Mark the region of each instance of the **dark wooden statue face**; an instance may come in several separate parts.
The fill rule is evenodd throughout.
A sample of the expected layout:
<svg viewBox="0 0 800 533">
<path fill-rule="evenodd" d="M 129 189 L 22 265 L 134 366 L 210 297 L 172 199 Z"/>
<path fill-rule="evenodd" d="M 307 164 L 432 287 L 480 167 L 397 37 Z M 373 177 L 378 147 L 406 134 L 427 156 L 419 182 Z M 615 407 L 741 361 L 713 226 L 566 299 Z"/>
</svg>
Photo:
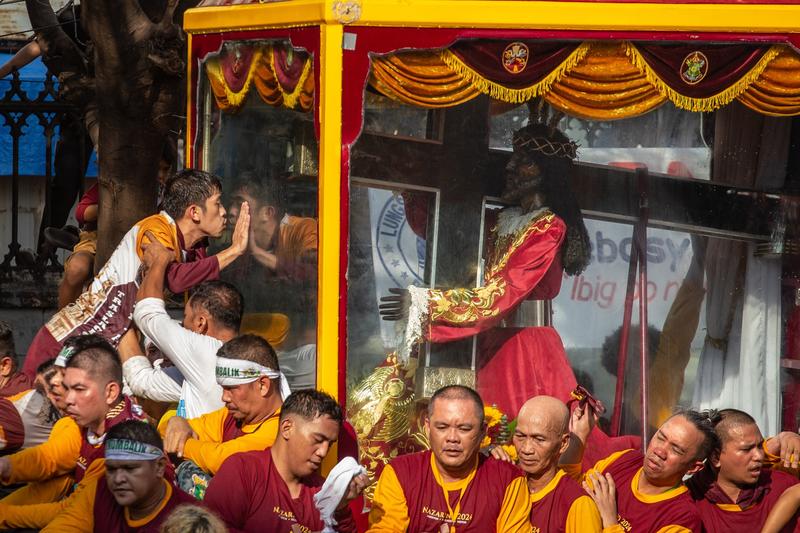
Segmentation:
<svg viewBox="0 0 800 533">
<path fill-rule="evenodd" d="M 505 169 L 505 185 L 501 198 L 505 201 L 511 203 L 519 204 L 523 198 L 537 195 L 540 191 L 543 178 L 541 170 L 536 160 L 532 155 L 519 151 L 514 151 Z"/>
</svg>

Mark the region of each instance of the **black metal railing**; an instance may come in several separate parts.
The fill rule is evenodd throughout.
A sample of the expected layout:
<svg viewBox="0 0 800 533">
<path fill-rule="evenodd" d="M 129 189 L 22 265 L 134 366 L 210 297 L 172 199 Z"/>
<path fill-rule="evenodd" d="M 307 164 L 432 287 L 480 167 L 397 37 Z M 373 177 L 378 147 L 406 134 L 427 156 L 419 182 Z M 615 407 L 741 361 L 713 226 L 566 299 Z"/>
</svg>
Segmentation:
<svg viewBox="0 0 800 533">
<path fill-rule="evenodd" d="M 14 71 L 11 77 L 0 81 L 0 115 L 8 128 L 11 139 L 12 152 L 11 175 L 0 175 L 0 180 L 11 179 L 11 241 L 0 265 L 0 275 L 8 279 L 13 271 L 30 270 L 35 276 L 40 277 L 46 268 L 60 269 L 55 253 L 49 249 L 44 257 L 34 257 L 31 252 L 23 251 L 19 239 L 20 182 L 24 179 L 42 177 L 46 180 L 45 193 L 45 207 L 50 205 L 50 187 L 54 171 L 53 165 L 54 145 L 57 138 L 57 128 L 69 114 L 77 118 L 78 111 L 76 107 L 59 101 L 57 97 L 57 80 L 49 71 L 43 80 L 30 81 L 21 79 L 18 71 Z M 20 144 L 24 139 L 24 143 L 39 142 L 44 143 L 44 175 L 20 174 Z M 34 117 L 42 129 L 41 138 L 26 131 L 30 117 Z M 49 220 L 48 213 L 44 212 L 43 221 Z M 1 254 L 3 243 L 0 243 Z"/>
</svg>

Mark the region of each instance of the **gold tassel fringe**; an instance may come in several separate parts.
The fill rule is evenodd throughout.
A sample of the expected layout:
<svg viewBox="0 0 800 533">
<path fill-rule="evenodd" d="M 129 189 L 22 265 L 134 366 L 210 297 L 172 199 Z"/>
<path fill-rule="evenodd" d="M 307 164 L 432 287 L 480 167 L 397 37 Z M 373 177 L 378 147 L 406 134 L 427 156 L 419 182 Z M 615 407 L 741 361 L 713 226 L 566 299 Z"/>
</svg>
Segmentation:
<svg viewBox="0 0 800 533">
<path fill-rule="evenodd" d="M 523 103 L 538 96 L 546 94 L 554 84 L 583 60 L 589 51 L 591 45 L 587 42 L 583 42 L 559 65 L 554 69 L 541 81 L 523 89 L 512 89 L 499 84 L 488 79 L 467 65 L 448 49 L 441 50 L 440 56 L 443 62 L 457 73 L 469 81 L 474 88 L 495 99 L 510 103 Z"/>
<path fill-rule="evenodd" d="M 655 89 L 663 96 L 672 102 L 676 107 L 693 112 L 709 112 L 717 109 L 729 103 L 747 90 L 761 75 L 769 63 L 783 50 L 781 45 L 773 45 L 750 70 L 735 83 L 718 93 L 706 98 L 694 98 L 681 94 L 665 83 L 649 65 L 633 43 L 627 41 L 623 43 L 626 55 L 630 58 L 632 63 Z"/>
<path fill-rule="evenodd" d="M 254 52 L 245 82 L 241 90 L 237 92 L 231 90 L 226 81 L 218 58 L 213 58 L 206 62 L 206 71 L 211 81 L 224 88 L 224 93 L 229 105 L 223 106 L 218 100 L 218 104 L 221 109 L 227 109 L 231 107 L 238 109 L 244 102 L 248 94 L 253 78 L 255 69 L 261 59 L 262 53 L 261 49 Z"/>
</svg>

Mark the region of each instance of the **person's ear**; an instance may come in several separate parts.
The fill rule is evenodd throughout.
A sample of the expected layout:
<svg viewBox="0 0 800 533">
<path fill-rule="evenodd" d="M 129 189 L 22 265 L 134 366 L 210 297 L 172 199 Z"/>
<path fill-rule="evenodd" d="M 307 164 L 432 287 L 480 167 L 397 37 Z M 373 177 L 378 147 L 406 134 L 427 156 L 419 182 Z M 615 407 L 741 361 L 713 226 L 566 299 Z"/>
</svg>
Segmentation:
<svg viewBox="0 0 800 533">
<path fill-rule="evenodd" d="M 155 470 L 156 474 L 159 478 L 164 477 L 164 474 L 166 466 L 166 458 L 164 457 L 160 457 L 162 458 L 157 459 L 155 463 Z"/>
<path fill-rule="evenodd" d="M 289 417 L 279 422 L 279 434 L 284 440 L 288 440 L 293 430 L 294 426 L 293 420 Z"/>
<path fill-rule="evenodd" d="M 269 394 L 272 387 L 272 380 L 266 376 L 261 376 L 258 381 L 259 381 L 259 393 L 261 397 L 266 398 Z"/>
<path fill-rule="evenodd" d="M 106 385 L 105 390 L 105 401 L 108 406 L 112 405 L 118 400 L 121 395 L 121 385 L 113 380 Z"/>
<path fill-rule="evenodd" d="M 196 223 L 200 222 L 202 214 L 202 208 L 195 204 L 191 204 L 187 209 L 187 215 L 189 219 Z"/>
<path fill-rule="evenodd" d="M 424 416 L 424 420 L 423 427 L 424 433 L 428 440 L 429 442 L 430 440 L 430 418 L 426 411 L 423 416 Z"/>
<path fill-rule="evenodd" d="M 720 450 L 716 450 L 711 453 L 709 460 L 711 462 L 712 466 L 716 468 L 720 468 L 721 464 L 720 459 Z"/>
<path fill-rule="evenodd" d="M 696 460 L 694 464 L 686 473 L 686 475 L 692 475 L 698 472 L 704 468 L 705 462 L 702 460 Z"/>
<path fill-rule="evenodd" d="M 559 451 L 559 455 L 563 455 L 567 450 L 569 448 L 570 442 L 570 434 L 571 433 L 567 432 L 562 435 L 562 440 Z"/>
<path fill-rule="evenodd" d="M 13 359 L 9 356 L 3 356 L 0 360 L 0 377 L 4 378 L 8 378 L 12 375 L 14 367 L 14 363 Z"/>
<path fill-rule="evenodd" d="M 208 330 L 209 326 L 209 321 L 207 316 L 203 313 L 199 313 L 196 317 L 195 321 L 196 323 L 196 329 L 198 333 L 202 334 L 206 334 Z"/>
<path fill-rule="evenodd" d="M 277 213 L 276 207 L 272 206 L 265 206 L 266 215 L 270 218 L 275 218 Z"/>
</svg>

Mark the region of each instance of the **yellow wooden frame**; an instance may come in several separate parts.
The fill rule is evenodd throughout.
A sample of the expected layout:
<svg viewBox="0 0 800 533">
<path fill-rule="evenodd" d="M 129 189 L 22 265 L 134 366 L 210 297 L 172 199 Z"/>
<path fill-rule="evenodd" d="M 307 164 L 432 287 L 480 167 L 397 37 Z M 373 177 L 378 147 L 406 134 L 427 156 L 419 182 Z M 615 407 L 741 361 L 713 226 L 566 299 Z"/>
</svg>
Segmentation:
<svg viewBox="0 0 800 533">
<path fill-rule="evenodd" d="M 800 32 L 800 5 L 762 4 L 691 4 L 531 1 L 445 0 L 355 0 L 347 1 L 319 0 L 292 0 L 281 2 L 192 9 L 185 13 L 184 26 L 189 33 L 207 33 L 332 23 L 365 26 L 528 29 L 639 31 L 782 33 Z"/>
<path fill-rule="evenodd" d="M 762 33 L 800 33 L 800 5 L 744 4 L 684 4 L 591 2 L 453 0 L 292 0 L 283 2 L 190 9 L 184 15 L 184 26 L 190 37 L 198 34 L 309 26 L 320 26 L 320 55 L 317 59 L 321 73 L 319 103 L 320 128 L 319 227 L 319 278 L 317 383 L 320 388 L 339 398 L 339 354 L 340 295 L 341 188 L 342 41 L 345 26 L 371 26 L 521 29 L 599 31 Z"/>
</svg>

